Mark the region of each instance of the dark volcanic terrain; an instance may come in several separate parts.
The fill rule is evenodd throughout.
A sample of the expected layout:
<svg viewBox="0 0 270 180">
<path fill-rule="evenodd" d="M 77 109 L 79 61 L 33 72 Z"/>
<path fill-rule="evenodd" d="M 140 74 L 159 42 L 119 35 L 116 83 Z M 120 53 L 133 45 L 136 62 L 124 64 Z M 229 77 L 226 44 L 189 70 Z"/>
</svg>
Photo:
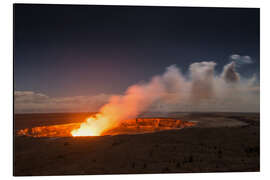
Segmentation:
<svg viewBox="0 0 270 180">
<path fill-rule="evenodd" d="M 37 138 L 21 136 L 14 136 L 14 176 L 40 175 L 66 175 L 89 174 L 122 174 L 145 173 L 210 172 L 225 172 L 260 171 L 259 120 L 259 114 L 251 113 L 170 113 L 170 117 L 193 121 L 197 122 L 196 126 L 186 128 L 179 130 L 173 130 L 142 134 L 92 137 L 43 138 Z M 89 114 L 84 113 L 82 114 L 61 114 L 15 115 L 15 132 L 20 129 L 44 125 L 61 124 L 73 122 L 82 122 Z"/>
</svg>

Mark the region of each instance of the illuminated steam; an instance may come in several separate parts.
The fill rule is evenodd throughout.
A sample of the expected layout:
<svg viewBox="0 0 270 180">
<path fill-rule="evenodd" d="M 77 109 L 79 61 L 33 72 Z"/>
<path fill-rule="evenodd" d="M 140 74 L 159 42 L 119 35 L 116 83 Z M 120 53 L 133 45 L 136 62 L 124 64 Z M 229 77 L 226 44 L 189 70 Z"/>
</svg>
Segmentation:
<svg viewBox="0 0 270 180">
<path fill-rule="evenodd" d="M 183 74 L 177 66 L 173 65 L 167 67 L 164 74 L 154 77 L 147 82 L 139 83 L 129 87 L 123 95 L 98 94 L 93 96 L 54 97 L 50 97 L 46 94 L 29 91 L 15 91 L 14 95 L 15 109 L 15 113 L 26 112 L 81 112 L 86 111 L 94 112 L 101 111 L 108 113 L 116 114 L 113 119 L 123 119 L 136 116 L 143 112 L 149 111 L 168 112 L 213 111 L 222 111 L 255 112 L 259 112 L 259 83 L 254 75 L 247 79 L 236 71 L 240 68 L 245 68 L 237 62 L 246 63 L 252 62 L 250 57 L 243 56 L 241 61 L 241 56 L 235 55 L 230 58 L 234 60 L 224 66 L 221 72 L 217 73 L 215 69 L 218 65 L 214 62 L 200 62 L 192 63 L 189 68 L 187 73 Z"/>
<path fill-rule="evenodd" d="M 256 101 L 260 100 L 257 93 L 252 92 L 252 90 L 255 86 L 255 78 L 242 80 L 240 76 L 236 71 L 234 61 L 224 66 L 223 71 L 220 75 L 215 75 L 215 69 L 216 63 L 211 61 L 212 62 L 197 62 L 190 65 L 189 70 L 189 77 L 184 76 L 178 68 L 174 65 L 168 67 L 163 75 L 154 76 L 149 82 L 142 83 L 133 85 L 127 88 L 126 92 L 122 95 L 112 96 L 107 104 L 100 108 L 99 113 L 95 118 L 90 118 L 80 126 L 82 127 L 72 132 L 74 136 L 99 135 L 106 130 L 111 129 L 119 125 L 122 121 L 135 118 L 142 113 L 154 108 L 158 104 L 165 105 L 165 111 L 169 111 L 173 109 L 177 111 L 183 111 L 180 106 L 189 104 L 194 107 L 203 107 L 210 107 L 208 111 L 212 110 L 211 106 L 221 105 L 228 108 L 231 106 L 232 110 L 235 106 L 240 106 L 244 109 L 246 105 L 252 103 L 257 107 Z"/>
</svg>

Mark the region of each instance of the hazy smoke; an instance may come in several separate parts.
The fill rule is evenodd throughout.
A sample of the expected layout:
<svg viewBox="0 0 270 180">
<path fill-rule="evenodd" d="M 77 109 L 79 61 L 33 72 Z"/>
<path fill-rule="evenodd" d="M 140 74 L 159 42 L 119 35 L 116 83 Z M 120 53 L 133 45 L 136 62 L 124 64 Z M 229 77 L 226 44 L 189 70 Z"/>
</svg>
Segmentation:
<svg viewBox="0 0 270 180">
<path fill-rule="evenodd" d="M 164 92 L 164 87 L 162 83 L 161 82 L 161 77 L 157 76 L 156 76 L 148 83 L 136 85 L 134 85 L 128 88 L 124 96 L 112 96 L 109 101 L 109 103 L 103 106 L 100 110 L 100 111 L 104 116 L 109 118 L 110 123 L 114 124 L 112 125 L 117 125 L 120 121 L 136 117 L 139 113 L 143 112 L 146 109 L 154 102 L 162 96 Z"/>
<path fill-rule="evenodd" d="M 215 71 L 216 63 L 212 62 L 197 62 L 190 65 L 188 74 L 182 74 L 180 69 L 174 65 L 167 67 L 165 73 L 161 75 L 153 77 L 149 82 L 140 83 L 129 87 L 123 95 L 107 95 L 103 94 L 94 96 L 83 96 L 67 97 L 51 98 L 44 94 L 24 91 L 15 91 L 15 112 L 24 112 L 28 111 L 41 112 L 52 112 L 57 110 L 62 111 L 99 111 L 105 114 L 110 114 L 113 122 L 117 122 L 126 119 L 134 118 L 143 112 L 148 111 L 168 112 L 175 111 L 227 111 L 250 112 L 259 112 L 259 86 L 255 75 L 250 78 L 244 78 L 237 72 L 235 60 L 223 67 L 223 71 L 219 74 Z"/>
<path fill-rule="evenodd" d="M 240 75 L 236 72 L 235 67 L 235 62 L 232 62 L 224 66 L 223 72 L 222 75 L 221 75 L 224 80 L 229 83 L 234 83 L 240 80 Z"/>
<path fill-rule="evenodd" d="M 216 63 L 212 62 L 201 62 L 199 63 L 195 63 L 191 64 L 189 69 L 191 74 L 191 92 L 190 97 L 193 102 L 196 102 L 201 99 L 209 98 L 213 95 L 214 91 L 213 87 L 214 73 L 214 68 L 216 65 Z"/>
<path fill-rule="evenodd" d="M 242 111 L 248 107 L 251 108 L 246 111 L 250 111 L 258 111 L 259 97 L 257 92 L 254 96 L 255 76 L 251 79 L 241 80 L 240 76 L 235 69 L 235 63 L 232 62 L 224 66 L 223 71 L 220 75 L 215 75 L 216 62 L 200 62 L 191 64 L 189 70 L 189 77 L 182 75 L 181 71 L 174 65 L 168 67 L 163 75 L 153 77 L 149 82 L 133 85 L 128 88 L 124 95 L 111 97 L 109 103 L 103 106 L 100 110 L 102 114 L 109 118 L 112 124 L 116 125 L 123 120 L 134 118 L 143 112 L 154 109 L 158 105 L 165 105 L 165 111 L 175 110 L 178 111 L 182 111 L 181 106 L 190 104 L 194 108 L 196 106 L 198 111 L 203 110 L 213 111 L 213 106 L 222 107 L 226 110 L 235 111 Z M 163 109 L 159 106 L 159 110 Z M 206 109 L 202 109 L 203 105 Z"/>
</svg>

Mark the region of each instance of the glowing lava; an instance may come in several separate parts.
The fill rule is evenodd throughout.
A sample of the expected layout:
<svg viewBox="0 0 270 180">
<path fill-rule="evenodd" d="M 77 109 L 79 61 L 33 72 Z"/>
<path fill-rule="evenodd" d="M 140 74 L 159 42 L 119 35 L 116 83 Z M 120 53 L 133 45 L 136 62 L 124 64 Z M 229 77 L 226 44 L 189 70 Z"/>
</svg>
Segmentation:
<svg viewBox="0 0 270 180">
<path fill-rule="evenodd" d="M 27 128 L 18 130 L 16 134 L 19 136 L 23 136 L 38 137 L 67 137 L 71 136 L 70 132 L 74 129 L 76 129 L 80 127 L 80 123 L 70 123 L 66 124 L 52 125 L 43 126 L 39 126 L 31 128 Z"/>
<path fill-rule="evenodd" d="M 101 114 L 97 114 L 97 115 L 87 118 L 86 122 L 82 123 L 78 129 L 75 129 L 71 131 L 71 135 L 75 137 L 76 136 L 98 136 L 102 135 L 102 134 L 108 127 L 112 127 L 112 125 L 109 120 L 110 119 L 106 117 Z"/>
<path fill-rule="evenodd" d="M 42 126 L 38 126 L 31 128 L 20 129 L 15 133 L 19 136 L 26 136 L 40 138 L 44 137 L 48 138 L 63 137 L 68 137 L 72 136 L 72 137 L 95 136 L 112 135 L 127 134 L 131 134 L 152 133 L 165 130 L 172 130 L 181 129 L 187 127 L 192 127 L 197 123 L 192 121 L 187 121 L 174 118 L 139 118 L 126 120 L 118 124 L 106 117 L 101 114 L 97 114 L 97 115 L 87 118 L 85 122 L 81 123 L 73 123 L 53 125 Z"/>
</svg>

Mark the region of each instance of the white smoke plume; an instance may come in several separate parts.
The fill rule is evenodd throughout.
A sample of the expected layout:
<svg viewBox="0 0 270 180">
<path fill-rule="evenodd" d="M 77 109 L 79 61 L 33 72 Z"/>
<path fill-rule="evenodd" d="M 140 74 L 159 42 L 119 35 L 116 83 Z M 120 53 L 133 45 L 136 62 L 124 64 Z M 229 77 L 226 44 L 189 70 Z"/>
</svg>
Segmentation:
<svg viewBox="0 0 270 180">
<path fill-rule="evenodd" d="M 198 100 L 210 98 L 213 96 L 214 91 L 213 87 L 214 75 L 214 69 L 216 65 L 216 63 L 214 62 L 202 62 L 198 63 L 195 63 L 191 64 L 189 70 L 190 70 L 191 78 L 191 88 L 190 93 L 191 91 L 190 97 L 193 102 L 197 102 Z"/>
<path fill-rule="evenodd" d="M 188 111 L 220 111 L 259 112 L 259 86 L 255 75 L 251 78 L 243 78 L 236 70 L 234 61 L 224 66 L 223 70 L 219 75 L 215 71 L 216 63 L 212 61 L 210 62 L 197 62 L 190 65 L 189 72 L 185 75 L 181 73 L 181 70 L 174 65 L 168 67 L 163 75 L 155 76 L 148 82 L 141 83 L 130 86 L 123 95 L 101 95 L 88 97 L 84 96 L 57 98 L 51 98 L 44 94 L 24 91 L 15 91 L 15 112 L 26 111 L 28 107 L 35 108 L 35 112 L 46 112 L 46 107 L 53 111 L 56 107 L 60 110 L 79 110 L 84 111 L 89 104 L 87 111 L 91 111 L 90 106 L 94 107 L 95 111 L 99 111 L 105 114 L 109 114 L 115 122 L 136 117 L 142 113 L 148 111 L 168 112 L 175 111 L 179 112 Z"/>
<path fill-rule="evenodd" d="M 101 108 L 100 111 L 105 117 L 109 117 L 111 123 L 116 125 L 123 120 L 134 118 L 141 114 L 141 113 L 150 109 L 158 103 L 170 107 L 174 106 L 177 111 L 182 111 L 181 106 L 176 107 L 179 103 L 183 105 L 190 104 L 195 107 L 205 106 L 203 111 L 213 111 L 212 106 L 223 106 L 224 110 L 237 111 L 243 111 L 248 105 L 250 109 L 246 111 L 258 111 L 258 96 L 252 92 L 252 88 L 254 88 L 253 80 L 241 80 L 239 75 L 235 70 L 233 62 L 224 66 L 223 72 L 219 75 L 215 75 L 215 70 L 216 62 L 200 62 L 191 64 L 189 69 L 190 71 L 190 78 L 184 77 L 176 66 L 169 66 L 163 75 L 153 77 L 148 83 L 138 84 L 129 87 L 124 95 L 120 96 L 113 96 L 110 100 L 110 102 Z M 167 107 L 165 111 L 170 111 Z"/>
<path fill-rule="evenodd" d="M 240 75 L 236 72 L 235 67 L 235 62 L 232 62 L 224 66 L 223 71 L 221 75 L 223 79 L 224 80 L 228 83 L 235 83 L 239 81 L 240 79 Z"/>
<path fill-rule="evenodd" d="M 254 74 L 251 78 L 242 77 L 236 70 L 234 61 L 224 66 L 222 71 L 219 75 L 215 71 L 216 63 L 212 61 L 210 62 L 197 62 L 190 65 L 189 74 L 185 76 L 181 74 L 179 69 L 172 72 L 170 67 L 164 74 L 171 74 L 171 76 L 176 77 L 174 81 L 170 83 L 179 88 L 175 91 L 171 101 L 167 101 L 167 98 L 163 98 L 159 99 L 157 104 L 151 107 L 156 111 L 161 111 L 165 112 L 172 111 L 219 111 L 242 112 L 259 112 L 259 84 Z M 172 93 L 168 91 L 164 92 L 165 97 L 171 97 Z M 175 65 L 173 69 L 177 69 Z"/>
<path fill-rule="evenodd" d="M 112 96 L 107 104 L 102 107 L 96 117 L 91 117 L 81 124 L 80 128 L 72 131 L 72 135 L 79 136 L 100 135 L 105 131 L 116 127 L 125 120 L 137 118 L 142 113 L 150 110 L 154 108 L 158 105 L 165 105 L 165 110 L 158 106 L 158 110 L 168 112 L 173 110 L 178 111 L 187 111 L 182 106 L 190 105 L 194 111 L 221 111 L 215 108 L 221 108 L 226 111 L 258 111 L 259 103 L 259 94 L 252 92 L 251 88 L 254 88 L 254 79 L 242 80 L 234 67 L 234 62 L 231 63 L 224 66 L 223 71 L 220 75 L 215 75 L 216 62 L 198 62 L 190 65 L 189 72 L 190 77 L 186 77 L 181 74 L 180 69 L 173 65 L 168 67 L 163 75 L 159 76 L 154 76 L 149 82 L 132 85 L 126 91 L 124 95 Z"/>
</svg>

